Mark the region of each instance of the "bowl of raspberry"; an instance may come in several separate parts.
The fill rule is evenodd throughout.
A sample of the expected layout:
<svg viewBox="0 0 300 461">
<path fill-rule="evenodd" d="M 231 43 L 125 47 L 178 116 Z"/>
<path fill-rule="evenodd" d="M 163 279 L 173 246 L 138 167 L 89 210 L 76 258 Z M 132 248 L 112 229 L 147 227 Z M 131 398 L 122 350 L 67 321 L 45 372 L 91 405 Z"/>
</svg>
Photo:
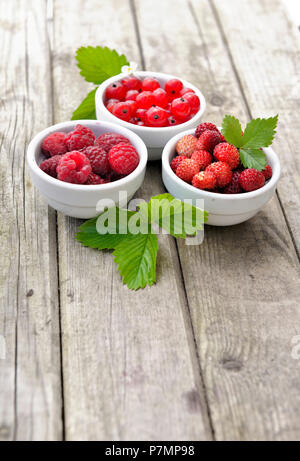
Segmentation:
<svg viewBox="0 0 300 461">
<path fill-rule="evenodd" d="M 96 94 L 96 107 L 97 119 L 116 123 L 133 131 L 141 137 L 148 148 L 149 160 L 156 160 L 161 158 L 163 148 L 172 137 L 186 129 L 190 129 L 197 126 L 206 108 L 205 98 L 198 88 L 186 81 L 167 74 L 145 71 L 141 71 L 130 75 L 121 74 L 113 77 L 101 84 Z"/>
<path fill-rule="evenodd" d="M 27 160 L 32 181 L 51 207 L 71 217 L 87 219 L 100 215 L 102 201 L 106 201 L 105 206 L 109 207 L 115 204 L 121 207 L 125 206 L 142 184 L 144 179 L 148 155 L 144 142 L 133 132 L 117 125 L 106 122 L 86 120 L 61 123 L 48 128 L 37 135 L 29 145 L 27 153 Z"/>
<path fill-rule="evenodd" d="M 271 147 L 263 149 L 266 155 L 267 165 L 262 171 L 252 168 L 244 168 L 240 160 L 240 154 L 236 147 L 228 143 L 217 127 L 211 123 L 201 123 L 196 130 L 188 130 L 177 135 L 168 142 L 164 149 L 162 157 L 162 172 L 164 185 L 170 194 L 181 200 L 190 199 L 195 206 L 197 200 L 203 200 L 203 206 L 209 214 L 208 220 L 206 224 L 218 226 L 226 226 L 238 224 L 248 220 L 258 213 L 269 201 L 273 197 L 280 174 L 280 163 L 277 155 Z"/>
</svg>

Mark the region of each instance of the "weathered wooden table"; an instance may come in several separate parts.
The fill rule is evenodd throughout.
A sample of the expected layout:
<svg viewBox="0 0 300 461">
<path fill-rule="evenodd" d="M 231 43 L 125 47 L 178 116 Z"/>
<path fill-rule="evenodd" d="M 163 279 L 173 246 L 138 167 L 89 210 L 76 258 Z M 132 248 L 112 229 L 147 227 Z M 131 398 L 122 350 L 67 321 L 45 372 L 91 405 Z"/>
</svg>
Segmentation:
<svg viewBox="0 0 300 461">
<path fill-rule="evenodd" d="M 0 274 L 0 439 L 33 440 L 268 440 L 300 439 L 300 324 L 299 252 L 300 240 L 299 213 L 300 33 L 288 18 L 284 4 L 279 0 L 44 0 L 0 0 L 1 85 L 0 124 L 1 169 Z M 281 114 L 275 147 L 281 159 L 283 171 L 277 195 L 267 207 L 249 222 L 230 228 L 205 227 L 205 242 L 199 246 L 188 246 L 167 236 L 160 236 L 157 285 L 134 293 L 123 287 L 111 254 L 83 248 L 74 238 L 80 221 L 63 216 L 48 208 L 30 182 L 25 162 L 26 145 L 35 133 L 54 123 L 70 119 L 73 110 L 90 89 L 80 76 L 73 56 L 80 45 L 107 45 L 123 52 L 143 68 L 177 74 L 199 86 L 206 96 L 208 104 L 205 120 L 219 124 L 226 113 L 234 114 L 244 122 L 253 117 Z M 151 163 L 139 197 L 147 198 L 163 191 L 160 164 Z"/>
</svg>

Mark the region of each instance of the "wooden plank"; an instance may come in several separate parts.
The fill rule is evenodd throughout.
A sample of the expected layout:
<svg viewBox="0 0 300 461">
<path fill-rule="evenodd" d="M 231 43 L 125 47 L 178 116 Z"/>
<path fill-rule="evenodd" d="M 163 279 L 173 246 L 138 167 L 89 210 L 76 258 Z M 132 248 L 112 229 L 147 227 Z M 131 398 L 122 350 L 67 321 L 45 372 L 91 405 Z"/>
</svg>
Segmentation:
<svg viewBox="0 0 300 461">
<path fill-rule="evenodd" d="M 0 248 L 0 327 L 1 343 L 6 345 L 6 352 L 0 358 L 0 440 L 58 440 L 62 439 L 60 350 L 59 341 L 59 314 L 58 310 L 55 213 L 47 207 L 40 195 L 31 184 L 25 164 L 26 147 L 33 135 L 51 123 L 51 107 L 49 51 L 47 36 L 45 2 L 33 0 L 22 2 L 13 1 L 0 3 L 0 38 L 2 50 L 0 68 L 1 101 L 0 106 L 1 191 Z"/>
<path fill-rule="evenodd" d="M 122 286 L 120 278 L 110 253 L 101 253 L 81 247 L 75 240 L 75 232 L 81 222 L 59 215 L 59 242 L 63 348 L 66 436 L 68 440 L 181 440 L 210 439 L 211 435 L 201 383 L 174 240 L 162 237 L 158 265 L 158 285 L 135 293 Z M 71 3 L 55 1 L 54 60 L 55 113 L 56 122 L 69 118 L 73 109 L 87 91 L 87 87 L 75 67 L 74 56 L 76 47 L 83 45 L 108 45 L 126 53 L 131 60 L 140 61 L 140 57 L 130 5 L 128 1 L 89 1 L 87 6 L 86 2 L 76 0 Z M 150 165 L 144 185 L 138 196 L 147 199 L 163 190 L 158 166 Z"/>
<path fill-rule="evenodd" d="M 219 440 L 287 439 L 299 436 L 299 377 L 297 365 L 291 358 L 291 339 L 297 332 L 296 326 L 299 322 L 298 300 L 299 296 L 297 257 L 278 202 L 275 198 L 257 217 L 244 224 L 230 228 L 218 228 L 206 227 L 205 240 L 201 246 L 186 246 L 182 241 L 178 243 L 185 284 L 207 397 L 215 437 Z M 205 1 L 188 3 L 177 1 L 142 0 L 136 1 L 142 41 L 147 67 L 180 75 L 197 85 L 207 97 L 208 105 L 204 120 L 220 124 L 225 113 L 233 113 L 245 122 L 249 116 L 247 105 L 209 3 Z M 156 22 L 155 17 L 158 10 L 168 21 Z M 176 15 L 169 12 L 176 11 Z"/>
<path fill-rule="evenodd" d="M 299 72 L 300 53 L 299 32 L 291 23 L 287 16 L 285 7 L 280 0 L 267 0 L 250 2 L 234 0 L 233 2 L 227 0 L 223 2 L 219 1 L 213 2 L 220 22 L 223 28 L 236 71 L 243 87 L 253 117 L 279 113 L 279 120 L 278 135 L 273 146 L 278 153 L 282 163 L 283 169 L 282 177 L 278 185 L 279 197 L 299 255 L 300 251 L 300 233 L 299 218 L 300 196 L 300 149 L 298 136 L 300 119 L 299 108 L 300 81 Z M 243 25 L 243 34 L 236 26 L 237 21 Z M 269 27 L 264 26 L 269 23 Z"/>
</svg>

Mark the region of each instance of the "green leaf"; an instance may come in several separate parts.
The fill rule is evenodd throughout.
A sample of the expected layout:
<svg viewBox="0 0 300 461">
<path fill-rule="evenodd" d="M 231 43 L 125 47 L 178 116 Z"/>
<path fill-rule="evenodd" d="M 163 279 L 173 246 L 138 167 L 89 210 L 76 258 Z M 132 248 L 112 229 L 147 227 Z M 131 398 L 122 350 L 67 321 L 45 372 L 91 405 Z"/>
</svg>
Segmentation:
<svg viewBox="0 0 300 461">
<path fill-rule="evenodd" d="M 121 233 L 120 224 L 121 217 L 125 218 L 126 226 L 130 218 L 136 213 L 131 211 L 114 207 L 103 213 L 98 217 L 89 220 L 79 227 L 79 231 L 76 236 L 76 239 L 84 246 L 86 246 L 100 250 L 107 249 L 115 249 L 122 240 L 127 237 L 127 233 Z M 106 217 L 107 221 L 111 216 L 113 231 L 116 233 L 109 233 L 103 234 L 99 233 L 99 226 L 97 228 L 97 221 L 99 225 L 99 217 Z M 108 225 L 107 230 L 112 232 Z M 114 212 L 116 219 L 113 219 Z"/>
<path fill-rule="evenodd" d="M 226 115 L 223 120 L 222 129 L 222 133 L 228 143 L 232 144 L 237 147 L 239 147 L 243 145 L 243 134 L 241 125 L 238 119 L 233 116 L 227 115 Z"/>
<path fill-rule="evenodd" d="M 240 155 L 241 161 L 244 167 L 247 168 L 254 168 L 260 171 L 264 169 L 266 167 L 267 161 L 265 153 L 259 149 L 245 149 L 243 146 L 240 150 Z"/>
<path fill-rule="evenodd" d="M 81 70 L 81 74 L 87 81 L 98 85 L 109 78 L 120 73 L 122 66 L 129 64 L 124 54 L 120 55 L 114 50 L 112 50 L 107 47 L 93 47 L 90 46 L 86 47 L 82 47 L 77 50 L 76 58 L 78 62 L 78 66 Z"/>
<path fill-rule="evenodd" d="M 141 213 L 145 212 L 145 205 L 148 206 L 149 222 L 155 223 L 172 235 L 177 238 L 185 238 L 196 234 L 198 230 L 203 229 L 203 224 L 207 221 L 208 215 L 206 212 L 188 203 L 183 202 L 173 197 L 169 194 L 164 194 L 155 196 L 150 200 L 149 204 L 141 204 L 140 209 Z"/>
<path fill-rule="evenodd" d="M 272 144 L 276 131 L 275 132 L 278 120 L 278 114 L 277 116 L 266 119 L 262 119 L 258 118 L 253 120 L 248 123 L 244 133 L 243 142 L 242 147 L 248 149 L 258 149 L 262 147 L 267 147 Z"/>
<path fill-rule="evenodd" d="M 152 286 L 156 281 L 156 264 L 158 248 L 158 236 L 152 233 L 140 234 L 134 235 L 130 234 L 119 244 L 114 252 L 115 261 L 118 265 L 118 268 L 123 279 L 123 283 L 127 285 L 129 289 L 136 290 L 140 288 L 145 288 L 146 285 Z"/>
<path fill-rule="evenodd" d="M 80 105 L 74 112 L 72 118 L 72 120 L 95 120 L 97 119 L 96 115 L 95 100 L 95 95 L 98 88 L 94 88 L 96 89 L 92 90 Z"/>
</svg>

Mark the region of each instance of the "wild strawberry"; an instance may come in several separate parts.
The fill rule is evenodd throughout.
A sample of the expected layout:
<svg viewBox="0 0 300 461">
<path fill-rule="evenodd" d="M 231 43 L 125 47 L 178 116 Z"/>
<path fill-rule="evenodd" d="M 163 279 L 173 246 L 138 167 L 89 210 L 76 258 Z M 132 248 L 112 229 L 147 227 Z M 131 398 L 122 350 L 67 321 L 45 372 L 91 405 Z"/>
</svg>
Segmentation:
<svg viewBox="0 0 300 461">
<path fill-rule="evenodd" d="M 199 173 L 200 168 L 197 162 L 189 158 L 187 158 L 182 161 L 178 166 L 176 171 L 176 175 L 181 179 L 187 182 L 191 182 L 195 174 Z"/>
<path fill-rule="evenodd" d="M 228 164 L 221 162 L 218 161 L 211 164 L 207 167 L 205 171 L 209 171 L 215 173 L 217 180 L 217 187 L 222 188 L 226 186 L 231 182 L 232 178 L 232 172 Z"/>
<path fill-rule="evenodd" d="M 200 170 L 204 170 L 206 169 L 208 165 L 212 163 L 212 156 L 209 152 L 202 150 L 196 150 L 192 155 L 192 157 L 191 158 L 196 161 L 199 165 L 200 166 Z"/>
<path fill-rule="evenodd" d="M 244 170 L 240 175 L 239 182 L 243 190 L 247 192 L 253 191 L 259 189 L 264 186 L 265 182 L 265 177 L 263 173 L 253 168 L 251 168 Z"/>
<path fill-rule="evenodd" d="M 199 189 L 205 189 L 209 190 L 213 189 L 216 185 L 217 181 L 216 176 L 213 172 L 205 171 L 201 171 L 201 172 L 197 174 L 193 177 L 192 184 L 195 187 Z"/>
<path fill-rule="evenodd" d="M 215 146 L 221 142 L 221 136 L 219 132 L 210 130 L 205 130 L 200 136 L 197 145 L 197 150 L 205 150 L 212 154 L 214 150 Z"/>
<path fill-rule="evenodd" d="M 226 194 L 235 194 L 243 192 L 239 182 L 239 178 L 241 173 L 240 171 L 234 171 L 233 174 L 231 182 L 225 187 L 224 192 Z"/>
<path fill-rule="evenodd" d="M 176 172 L 177 168 L 181 162 L 185 159 L 187 159 L 187 157 L 183 155 L 179 156 L 177 156 L 172 160 L 170 165 L 173 171 Z"/>
<path fill-rule="evenodd" d="M 193 153 L 196 149 L 197 143 L 197 139 L 195 136 L 191 135 L 185 135 L 178 141 L 176 146 L 176 150 L 179 155 L 185 155 L 190 158 Z"/>
<path fill-rule="evenodd" d="M 195 134 L 198 139 L 204 131 L 208 130 L 212 131 L 216 131 L 219 132 L 218 128 L 214 124 L 206 122 L 205 123 L 201 123 L 201 124 L 197 126 Z"/>
<path fill-rule="evenodd" d="M 267 165 L 263 171 L 262 169 L 262 172 L 266 180 L 270 179 L 272 176 L 272 169 L 270 165 Z"/>
<path fill-rule="evenodd" d="M 215 158 L 220 161 L 224 162 L 228 164 L 232 170 L 238 167 L 238 166 L 240 162 L 240 156 L 239 152 L 237 148 L 231 144 L 227 143 L 221 143 L 217 145 L 216 146 L 213 153 Z"/>
</svg>

